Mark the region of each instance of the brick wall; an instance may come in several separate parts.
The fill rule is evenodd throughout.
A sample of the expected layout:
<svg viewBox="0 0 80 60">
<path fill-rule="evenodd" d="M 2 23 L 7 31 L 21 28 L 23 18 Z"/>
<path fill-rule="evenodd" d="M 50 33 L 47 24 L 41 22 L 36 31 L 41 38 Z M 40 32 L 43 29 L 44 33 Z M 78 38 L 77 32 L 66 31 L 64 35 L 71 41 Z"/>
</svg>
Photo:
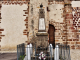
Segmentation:
<svg viewBox="0 0 80 60">
<path fill-rule="evenodd" d="M 29 3 L 28 1 L 28 6 L 27 10 L 22 10 L 26 13 L 22 16 L 26 16 L 26 17 L 25 21 L 24 19 L 26 28 L 23 32 L 23 35 L 26 35 L 28 38 L 28 23 L 29 11 Z M 26 43 L 28 42 L 26 41 L 25 41 Z"/>
<path fill-rule="evenodd" d="M 3 32 L 4 30 L 5 29 L 1 28 L 1 26 L 0 27 L 0 43 L 2 38 L 2 37 L 6 36 L 2 34 L 2 30 Z M 1 18 L 2 19 L 1 15 L 1 11 L 2 3 L 0 3 L 0 25 L 1 25 Z M 0 46 L 0 51 L 1 49 L 1 44 Z"/>
<path fill-rule="evenodd" d="M 65 17 L 67 25 L 67 41 L 68 43 L 66 44 L 70 45 L 71 49 L 80 49 L 80 45 L 79 36 L 79 30 L 80 26 L 79 22 L 80 24 L 79 17 L 80 19 L 79 7 L 72 7 L 71 4 L 65 4 L 65 10 L 66 12 Z"/>
<path fill-rule="evenodd" d="M 9 0 L 8 2 L 7 0 L 2 0 L 1 3 L 5 5 L 15 5 L 16 4 L 16 5 L 19 4 L 19 5 L 28 4 L 28 8 L 26 10 L 23 10 L 25 14 L 23 16 L 26 16 L 26 19 L 24 21 L 25 21 L 25 26 L 26 26 L 26 29 L 23 31 L 23 35 L 29 36 L 27 35 L 27 31 L 28 31 L 28 15 L 29 15 L 29 4 L 30 4 L 30 0 L 18 0 L 16 1 L 16 0 Z M 0 15 L 1 16 L 1 15 Z M 0 18 L 1 18 L 1 17 Z"/>
<path fill-rule="evenodd" d="M 75 34 L 77 33 L 71 31 L 73 31 L 74 30 L 73 25 L 72 21 L 73 23 L 72 17 L 73 19 L 72 15 L 72 11 L 71 6 L 70 4 L 64 4 L 66 5 L 65 8 L 66 13 L 65 16 L 66 21 L 67 25 L 67 42 L 68 42 L 70 43 L 66 43 L 72 47 L 70 48 L 74 48 L 71 42 L 74 40 L 72 39 L 76 39 L 72 36 Z M 77 35 L 75 35 L 75 36 L 76 36 Z"/>
<path fill-rule="evenodd" d="M 7 0 L 10 1 L 31 1 L 29 0 Z M 8 1 L 6 0 L 0 0 L 1 1 Z"/>
<path fill-rule="evenodd" d="M 59 44 L 66 44 L 66 35 L 68 34 L 66 33 L 66 21 L 65 21 L 65 16 L 64 15 L 65 12 L 64 12 L 64 2 L 52 1 L 52 2 L 48 2 L 48 5 L 53 5 L 53 6 L 56 5 L 56 8 L 53 7 L 54 8 L 53 11 L 50 10 L 50 8 L 49 8 L 49 11 L 47 12 L 49 17 L 47 17 L 49 19 L 48 24 L 52 24 L 55 27 L 55 43 L 59 43 Z M 62 7 L 61 8 L 59 7 L 57 8 L 58 4 L 60 4 L 62 6 L 63 5 L 63 8 Z M 51 17 L 54 17 L 54 18 L 50 19 Z M 52 12 L 54 13 L 52 14 Z M 48 26 L 50 26 L 48 25 Z M 50 6 L 49 6 L 50 7 Z M 51 13 L 50 13 L 51 12 Z M 54 12 L 55 12 L 55 13 Z M 52 14 L 52 15 L 51 14 Z M 54 14 L 54 15 L 53 15 Z M 60 14 L 60 15 L 59 14 Z M 59 16 L 58 15 L 59 15 Z M 49 27 L 48 27 L 49 28 Z"/>
<path fill-rule="evenodd" d="M 17 4 L 21 5 L 26 4 L 30 1 L 1 1 L 2 4 L 7 5 L 12 5 L 16 4 L 17 6 Z"/>
<path fill-rule="evenodd" d="M 76 32 L 76 39 L 74 40 L 76 45 L 76 49 L 80 49 L 80 35 L 79 37 L 80 33 L 80 7 L 72 7 L 73 15 L 73 27 L 75 31 L 72 32 Z"/>
</svg>

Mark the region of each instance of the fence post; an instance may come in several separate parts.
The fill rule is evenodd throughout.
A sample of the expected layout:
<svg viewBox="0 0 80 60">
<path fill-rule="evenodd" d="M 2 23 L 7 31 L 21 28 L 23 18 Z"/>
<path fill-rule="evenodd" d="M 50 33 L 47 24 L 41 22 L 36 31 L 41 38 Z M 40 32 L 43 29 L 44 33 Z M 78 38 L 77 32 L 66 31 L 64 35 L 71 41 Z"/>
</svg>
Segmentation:
<svg viewBox="0 0 80 60">
<path fill-rule="evenodd" d="M 52 53 L 51 44 L 50 46 L 50 50 L 51 60 L 52 60 Z"/>
<path fill-rule="evenodd" d="M 69 47 L 69 56 L 70 60 L 71 60 L 70 55 L 70 45 Z"/>
<path fill-rule="evenodd" d="M 18 44 L 17 46 L 17 60 L 18 60 L 19 56 L 18 58 Z"/>
<path fill-rule="evenodd" d="M 32 44 L 30 42 L 30 53 L 32 56 Z"/>
<path fill-rule="evenodd" d="M 59 47 L 60 46 L 56 45 L 55 52 L 54 60 L 59 60 Z"/>
<path fill-rule="evenodd" d="M 23 56 L 24 54 L 24 44 L 23 42 L 22 51 Z"/>
<path fill-rule="evenodd" d="M 22 54 L 22 50 L 23 44 L 21 44 L 21 56 Z"/>
<path fill-rule="evenodd" d="M 25 53 L 25 43 L 24 45 L 24 55 Z"/>
<path fill-rule="evenodd" d="M 36 44 L 35 46 L 35 60 L 36 60 Z"/>
<path fill-rule="evenodd" d="M 61 46 L 61 57 L 62 55 L 62 44 Z"/>
<path fill-rule="evenodd" d="M 64 60 L 65 60 L 65 45 L 64 47 Z"/>
<path fill-rule="evenodd" d="M 70 46 L 69 48 L 69 56 L 70 54 Z"/>
</svg>

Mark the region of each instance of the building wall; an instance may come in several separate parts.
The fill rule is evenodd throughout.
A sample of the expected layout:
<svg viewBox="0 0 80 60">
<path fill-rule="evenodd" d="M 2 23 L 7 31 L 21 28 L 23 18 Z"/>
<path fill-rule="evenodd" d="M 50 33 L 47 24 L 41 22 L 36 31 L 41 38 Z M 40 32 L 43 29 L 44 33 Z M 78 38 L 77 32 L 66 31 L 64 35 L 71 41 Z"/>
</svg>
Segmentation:
<svg viewBox="0 0 80 60">
<path fill-rule="evenodd" d="M 79 58 L 80 56 L 79 51 L 80 53 L 80 37 L 79 39 L 80 35 L 79 37 L 80 33 L 79 32 L 80 28 L 80 24 L 79 17 L 80 19 L 79 15 L 80 16 L 79 12 L 80 12 L 79 6 L 80 7 L 79 5 L 80 1 L 73 1 L 72 0 L 71 5 L 67 5 L 66 8 L 66 15 L 67 29 L 67 42 L 69 42 L 68 45 L 70 45 L 71 49 L 70 51 L 71 55 L 71 60 L 80 60 Z"/>
<path fill-rule="evenodd" d="M 48 7 L 50 11 L 48 13 L 49 18 L 48 16 L 49 22 L 48 20 L 49 24 L 50 24 L 54 25 L 55 29 L 55 43 L 64 43 L 65 40 L 66 42 L 66 30 L 65 26 L 66 24 L 65 23 L 64 14 L 63 10 L 64 12 L 64 2 L 57 2 L 53 1 L 53 3 L 50 2 Z"/>
<path fill-rule="evenodd" d="M 29 37 L 28 36 L 29 39 L 27 40 L 31 40 L 33 36 L 33 35 L 36 36 L 36 34 L 38 31 L 38 25 L 39 15 L 39 11 L 41 3 L 43 4 L 44 8 L 43 8 L 45 12 L 45 20 L 47 23 L 47 12 L 46 8 L 48 5 L 48 1 L 46 0 L 42 1 L 44 0 L 33 0 L 35 1 L 30 1 L 30 5 L 31 7 L 29 9 L 29 16 L 28 25 L 29 29 L 28 27 Z M 32 21 L 33 19 L 34 23 L 33 25 L 31 21 Z M 34 26 L 33 30 L 32 27 L 32 26 Z M 44 4 L 44 2 L 45 2 L 45 3 Z M 33 10 L 32 11 L 32 9 L 33 9 Z M 46 25 L 47 27 L 47 24 Z M 34 30 L 34 33 L 33 32 Z"/>
<path fill-rule="evenodd" d="M 67 32 L 67 44 L 70 45 L 71 49 L 80 49 L 80 45 L 79 34 L 80 36 L 79 31 L 79 26 L 80 28 L 79 22 L 80 24 L 79 19 L 79 6 L 75 4 L 79 4 L 80 1 L 72 1 L 70 5 L 70 3 L 66 4 L 65 2 L 66 7 L 65 5 L 65 13 L 66 11 L 65 15 L 65 19 L 67 24 L 66 23 L 67 29 L 66 28 Z"/>
<path fill-rule="evenodd" d="M 76 49 L 80 49 L 80 6 L 79 5 L 80 1 L 75 1 L 77 2 L 73 1 L 72 4 L 72 9 L 73 21 L 73 26 L 74 30 L 77 30 L 75 31 L 71 31 L 76 33 L 74 35 L 76 34 L 76 37 L 72 36 L 74 38 L 73 41 L 75 42 L 74 45 L 73 50 L 75 48 Z"/>
<path fill-rule="evenodd" d="M 45 12 L 45 17 L 46 27 L 46 31 L 47 33 L 49 28 L 49 24 L 50 24 L 54 25 L 55 29 L 55 43 L 67 44 L 70 45 L 71 51 L 70 49 L 71 55 L 71 60 L 80 60 L 79 58 L 80 54 L 78 54 L 80 51 L 79 52 L 80 46 L 80 16 L 79 18 L 80 14 L 80 7 L 79 5 L 80 1 L 71 1 L 73 2 L 65 0 L 63 1 L 65 2 L 61 1 L 62 2 L 54 1 L 48 2 L 48 0 L 30 0 L 30 4 L 29 2 L 28 0 L 26 1 L 4 1 L 0 2 L 0 48 L 3 52 L 3 50 L 7 51 L 12 50 L 17 50 L 15 49 L 17 44 L 23 43 L 28 41 L 28 42 L 35 36 L 36 38 L 36 33 L 38 32 L 38 28 L 39 12 L 41 2 L 43 4 L 43 8 Z"/>
<path fill-rule="evenodd" d="M 9 2 L 5 4 L 5 2 L 4 2 L 0 5 L 2 5 L 1 12 L 1 16 L 2 20 L 1 18 L 0 28 L 4 31 L 0 33 L 2 33 L 1 38 L 0 47 L 1 45 L 1 51 L 14 51 L 15 50 L 16 52 L 17 46 L 18 44 L 25 43 L 27 40 L 27 31 L 25 34 L 25 30 L 26 30 L 26 32 L 28 27 L 24 25 L 28 23 L 26 23 L 27 21 L 26 22 L 28 15 L 27 11 L 28 13 L 28 2 L 22 2 L 20 3 L 19 1 L 17 4 L 15 4 L 16 2 L 13 3 Z M 22 3 L 23 3 L 24 4 L 20 4 Z M 3 36 L 5 37 L 2 37 Z"/>
<path fill-rule="evenodd" d="M 74 20 L 75 16 L 74 17 L 73 14 L 74 9 L 77 9 L 77 10 L 75 10 L 76 12 L 75 11 L 76 14 L 75 15 L 79 14 L 77 13 L 77 11 L 78 9 L 78 11 L 79 13 L 79 5 L 78 4 L 79 2 L 78 0 L 78 3 L 74 3 L 72 2 L 72 5 L 70 5 L 71 3 L 70 1 L 66 3 L 66 0 L 64 4 L 64 2 L 54 2 L 56 1 L 50 2 L 44 1 L 40 1 L 38 2 L 43 2 L 44 3 L 45 2 L 49 4 L 44 5 L 46 4 L 43 4 L 44 7 L 43 8 L 45 11 L 45 16 L 46 20 L 45 18 L 46 24 L 46 33 L 48 31 L 49 25 L 50 24 L 54 25 L 55 29 L 55 43 L 60 43 L 70 45 L 71 51 L 70 49 L 71 55 L 71 60 L 75 60 L 76 58 L 76 60 L 80 60 L 79 59 L 80 54 L 77 53 L 80 52 L 78 49 L 80 49 L 80 40 L 79 39 L 80 37 L 79 28 L 80 30 L 79 25 L 79 17 L 76 16 L 76 17 L 77 19 L 78 20 Z M 30 18 L 29 23 L 30 24 L 32 24 L 31 23 L 30 19 L 31 21 L 31 19 L 34 20 L 34 30 L 35 34 L 34 34 L 35 36 L 38 31 L 38 26 L 39 14 L 38 13 L 40 8 L 39 7 L 40 4 L 39 3 L 35 1 L 33 3 L 33 0 L 31 4 L 33 7 L 33 15 L 31 12 L 31 7 L 30 9 L 30 13 L 29 11 L 30 15 L 29 20 Z M 30 34 L 29 33 L 29 37 L 30 41 L 33 36 L 33 32 L 32 34 L 33 31 L 30 26 L 32 25 L 30 25 L 29 25 L 29 30 L 28 30 Z M 49 11 L 47 11 L 47 6 L 49 9 Z M 75 28 L 76 26 L 77 28 L 78 29 Z M 77 5 L 78 5 L 77 7 L 76 5 Z M 77 54 L 77 58 L 76 56 Z M 75 57 L 75 59 L 73 58 Z"/>
<path fill-rule="evenodd" d="M 34 35 L 36 36 L 37 31 L 38 33 L 38 26 L 39 14 L 40 4 L 42 3 L 43 4 L 43 8 L 45 12 L 45 16 L 46 28 L 46 32 L 48 32 L 49 27 L 49 23 L 50 24 L 54 25 L 56 30 L 55 35 L 55 42 L 58 43 L 63 43 L 63 41 L 66 41 L 66 32 L 65 28 L 66 30 L 65 26 L 66 24 L 65 23 L 64 14 L 63 16 L 64 11 L 63 13 L 64 7 L 64 2 L 63 1 L 61 2 L 57 2 L 53 1 L 53 4 L 51 1 L 49 4 L 48 0 L 43 0 L 45 1 L 41 0 L 36 0 L 38 1 L 34 0 L 35 1 L 30 1 L 30 7 L 31 5 L 29 12 L 29 21 L 28 22 L 29 26 L 28 24 L 29 30 L 28 28 L 29 35 L 28 39 L 29 38 L 28 40 L 31 40 L 33 36 Z M 31 24 L 32 19 L 34 22 L 34 26 L 33 24 L 34 28 L 33 30 L 32 28 L 32 22 Z M 47 11 L 47 7 L 48 7 L 50 11 Z M 30 9 L 34 8 L 33 9 L 33 10 Z M 33 33 L 34 30 L 34 34 Z M 61 29 L 60 30 L 60 28 L 61 28 Z"/>
</svg>

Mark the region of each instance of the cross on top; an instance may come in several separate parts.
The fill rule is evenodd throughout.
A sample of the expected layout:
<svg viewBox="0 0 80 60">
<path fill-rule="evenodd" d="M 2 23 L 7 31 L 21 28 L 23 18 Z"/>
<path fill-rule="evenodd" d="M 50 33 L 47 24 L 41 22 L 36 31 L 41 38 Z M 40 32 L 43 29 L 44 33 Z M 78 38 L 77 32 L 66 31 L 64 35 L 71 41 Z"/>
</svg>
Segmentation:
<svg viewBox="0 0 80 60">
<path fill-rule="evenodd" d="M 41 2 L 40 8 L 44 7 L 43 6 Z"/>
</svg>

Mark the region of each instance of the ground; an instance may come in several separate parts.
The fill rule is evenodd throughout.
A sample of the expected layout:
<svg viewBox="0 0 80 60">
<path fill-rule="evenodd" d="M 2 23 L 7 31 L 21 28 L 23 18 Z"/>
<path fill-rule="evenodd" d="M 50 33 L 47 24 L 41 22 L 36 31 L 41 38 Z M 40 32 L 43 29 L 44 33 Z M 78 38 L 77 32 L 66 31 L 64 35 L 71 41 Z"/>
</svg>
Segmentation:
<svg viewBox="0 0 80 60">
<path fill-rule="evenodd" d="M 0 60 L 17 60 L 17 53 L 0 53 Z"/>
<path fill-rule="evenodd" d="M 71 60 L 80 60 L 80 50 L 74 50 L 76 49 L 72 50 L 73 49 L 70 50 Z"/>
</svg>

